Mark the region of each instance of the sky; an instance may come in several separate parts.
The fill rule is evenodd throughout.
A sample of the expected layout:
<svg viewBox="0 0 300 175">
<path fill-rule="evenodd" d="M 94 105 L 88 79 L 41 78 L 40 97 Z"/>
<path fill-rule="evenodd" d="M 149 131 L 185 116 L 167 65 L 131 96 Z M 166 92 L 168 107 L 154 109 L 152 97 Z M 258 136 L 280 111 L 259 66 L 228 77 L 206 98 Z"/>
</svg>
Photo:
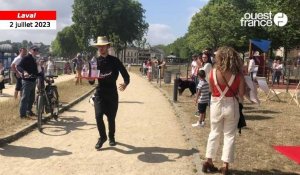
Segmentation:
<svg viewBox="0 0 300 175">
<path fill-rule="evenodd" d="M 169 44 L 176 40 L 178 37 L 182 37 L 188 31 L 188 27 L 192 17 L 196 12 L 208 2 L 208 0 L 138 0 L 146 11 L 145 15 L 145 19 L 149 26 L 148 32 L 146 36 L 147 40 L 151 45 L 164 44 Z M 13 42 L 20 42 L 24 40 L 29 40 L 33 42 L 42 42 L 45 44 L 50 44 L 55 39 L 57 32 L 61 31 L 63 28 L 72 24 L 72 5 L 74 0 L 0 0 L 0 10 L 57 10 L 57 30 L 0 30 L 0 41 L 6 40 L 10 40 Z"/>
</svg>

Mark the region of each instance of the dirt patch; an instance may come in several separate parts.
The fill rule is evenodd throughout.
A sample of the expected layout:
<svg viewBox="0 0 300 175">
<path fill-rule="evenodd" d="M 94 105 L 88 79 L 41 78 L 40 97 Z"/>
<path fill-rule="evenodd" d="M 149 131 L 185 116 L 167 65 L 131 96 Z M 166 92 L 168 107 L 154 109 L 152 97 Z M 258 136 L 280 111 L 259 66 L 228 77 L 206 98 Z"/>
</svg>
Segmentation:
<svg viewBox="0 0 300 175">
<path fill-rule="evenodd" d="M 300 145 L 300 117 L 299 113 L 300 109 L 295 105 L 289 105 L 288 103 L 290 96 L 284 93 L 279 96 L 284 101 L 280 102 L 273 101 L 263 102 L 260 106 L 246 102 L 244 105 L 244 112 L 246 119 L 247 127 L 242 130 L 242 135 L 237 137 L 236 143 L 235 162 L 232 166 L 232 168 L 236 174 L 286 174 L 299 173 L 300 169 L 299 165 L 280 154 L 273 149 L 273 146 L 278 145 Z M 190 97 L 190 93 L 187 89 L 182 96 L 178 97 L 178 101 L 177 105 L 187 114 L 186 118 L 190 121 L 190 124 L 194 123 L 199 119 L 194 116 L 194 114 L 197 109 L 193 102 L 193 98 Z M 200 152 L 201 159 L 205 159 L 205 153 L 208 135 L 210 131 L 209 117 L 207 117 L 206 127 L 202 128 L 195 128 L 192 130 L 191 137 L 199 144 L 198 148 Z M 173 86 L 163 84 L 162 88 L 167 91 L 169 96 L 172 97 L 173 90 Z M 223 163 L 220 161 L 221 155 L 221 149 L 219 150 L 216 164 L 220 166 Z M 264 94 L 260 93 L 261 98 L 265 98 Z M 209 116 L 209 108 L 206 115 Z"/>
<path fill-rule="evenodd" d="M 290 95 L 283 93 L 280 96 L 282 102 L 270 101 L 263 101 L 259 107 L 257 104 L 252 104 L 245 100 L 244 109 L 244 113 L 246 118 L 247 126 L 246 128 L 242 129 L 242 135 L 237 137 L 235 151 L 235 162 L 231 166 L 233 173 L 239 175 L 276 174 L 283 175 L 300 174 L 300 169 L 299 165 L 280 154 L 272 148 L 276 145 L 300 145 L 300 113 L 299 115 L 300 108 L 293 104 L 289 105 Z M 179 96 L 176 104 L 183 113 L 186 114 L 185 119 L 191 125 L 185 127 L 192 127 L 191 124 L 196 122 L 199 119 L 194 116 L 194 114 L 197 109 L 195 105 L 188 89 L 180 96 Z M 209 107 L 207 113 L 206 126 L 203 128 L 193 128 L 190 136 L 198 145 L 197 149 L 200 151 L 200 158 L 204 160 L 207 140 L 210 131 L 209 116 Z M 165 90 L 170 99 L 172 99 L 173 93 L 173 84 L 162 84 L 161 88 Z M 221 166 L 221 148 L 220 146 L 216 162 L 214 163 L 218 166 Z M 267 97 L 261 92 L 259 92 L 260 99 L 264 99 Z"/>
<path fill-rule="evenodd" d="M 59 121 L 50 121 L 43 125 L 43 132 L 41 133 L 36 130 L 16 141 L 6 145 L 0 148 L 0 174 L 47 175 L 59 174 L 62 175 L 96 175 L 100 174 L 113 175 L 117 175 L 121 174 L 128 175 L 192 175 L 196 173 L 195 167 L 193 163 L 193 155 L 197 153 L 197 150 L 190 147 L 185 138 L 181 126 L 170 105 L 157 89 L 152 87 L 145 79 L 131 74 L 130 77 L 132 82 L 124 92 L 119 92 L 119 107 L 116 122 L 116 137 L 117 145 L 113 147 L 109 146 L 108 140 L 100 151 L 96 151 L 94 147 L 99 137 L 97 129 L 94 110 L 92 105 L 88 103 L 88 97 L 60 115 Z M 117 84 L 123 81 L 121 77 Z M 107 124 L 106 116 L 104 122 Z"/>
<path fill-rule="evenodd" d="M 2 137 L 15 132 L 33 122 L 35 121 L 33 120 L 26 120 L 20 119 L 19 114 L 19 101 L 12 99 L 11 99 L 1 102 L 0 103 L 0 137 Z M 88 83 L 84 81 L 82 85 L 75 86 L 74 84 L 74 80 L 70 80 L 66 81 L 57 83 L 60 98 L 60 102 L 64 104 L 66 104 L 76 99 L 93 88 L 93 87 L 88 84 Z M 35 111 L 35 105 L 32 110 Z"/>
</svg>

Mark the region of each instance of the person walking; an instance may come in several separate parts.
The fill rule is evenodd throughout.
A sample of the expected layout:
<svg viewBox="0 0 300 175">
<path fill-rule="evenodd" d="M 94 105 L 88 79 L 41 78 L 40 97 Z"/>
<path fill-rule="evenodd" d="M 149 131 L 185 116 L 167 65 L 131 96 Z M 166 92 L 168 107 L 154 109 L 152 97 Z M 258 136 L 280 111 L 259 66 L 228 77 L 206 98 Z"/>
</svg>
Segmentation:
<svg viewBox="0 0 300 175">
<path fill-rule="evenodd" d="M 73 59 L 74 65 L 75 63 L 76 76 L 76 80 L 75 85 L 78 85 L 79 83 L 82 84 L 82 71 L 84 63 L 84 59 L 83 61 L 81 54 L 79 52 L 76 57 Z"/>
<path fill-rule="evenodd" d="M 97 38 L 97 42 L 93 45 L 98 48 L 99 55 L 100 55 L 97 59 L 97 68 L 100 72 L 98 79 L 98 84 L 96 90 L 94 101 L 95 115 L 98 129 L 100 137 L 97 142 L 95 147 L 98 151 L 107 140 L 105 125 L 103 121 L 103 115 L 107 115 L 109 131 L 108 135 L 109 139 L 109 146 L 116 146 L 115 135 L 115 120 L 118 108 L 118 94 L 116 82 L 118 78 L 119 72 L 120 72 L 123 78 L 124 82 L 120 84 L 118 88 L 120 91 L 124 91 L 130 82 L 130 78 L 128 73 L 121 61 L 117 58 L 108 54 L 108 50 L 110 46 L 110 42 L 108 40 L 105 36 L 100 36 Z M 95 83 L 95 79 L 89 81 L 90 85 Z"/>
<path fill-rule="evenodd" d="M 19 73 L 16 68 L 17 66 L 20 62 L 23 57 L 26 56 L 27 52 L 27 49 L 25 48 L 20 48 L 19 51 L 19 55 L 15 58 L 14 59 L 11 65 L 11 69 L 14 73 L 14 75 L 16 79 L 16 84 L 15 88 L 14 97 L 16 99 L 18 98 L 18 94 L 20 94 L 20 99 L 22 95 L 22 78 L 20 74 Z"/>
<path fill-rule="evenodd" d="M 4 81 L 4 67 L 2 62 L 0 62 L 0 96 L 3 96 L 3 89 L 5 88 Z"/>
<path fill-rule="evenodd" d="M 36 79 L 38 75 L 38 70 L 36 61 L 36 57 L 38 54 L 39 50 L 37 46 L 34 45 L 30 47 L 29 54 L 21 59 L 20 63 L 17 66 L 17 71 L 19 71 L 22 77 L 22 96 L 20 104 L 20 117 L 22 118 L 26 118 L 28 114 L 30 116 L 35 116 L 35 115 L 32 111 L 32 106 L 34 102 L 35 98 Z"/>
<path fill-rule="evenodd" d="M 221 159 L 223 162 L 223 166 L 219 170 L 223 175 L 229 175 L 229 163 L 232 163 L 234 160 L 234 144 L 236 135 L 237 127 L 240 115 L 239 112 L 239 103 L 243 103 L 244 87 L 244 79 L 242 73 L 242 63 L 241 59 L 238 54 L 233 48 L 229 47 L 222 47 L 217 50 L 215 68 L 211 71 L 209 76 L 210 86 L 212 93 L 210 108 L 210 116 L 211 130 L 208 139 L 207 143 L 206 156 L 207 160 L 202 167 L 202 171 L 206 173 L 209 172 L 215 172 L 219 169 L 215 167 L 213 163 L 213 160 L 216 156 L 219 144 L 219 140 L 222 134 L 224 135 L 224 139 L 222 155 Z M 237 97 L 239 100 L 238 102 Z"/>
</svg>

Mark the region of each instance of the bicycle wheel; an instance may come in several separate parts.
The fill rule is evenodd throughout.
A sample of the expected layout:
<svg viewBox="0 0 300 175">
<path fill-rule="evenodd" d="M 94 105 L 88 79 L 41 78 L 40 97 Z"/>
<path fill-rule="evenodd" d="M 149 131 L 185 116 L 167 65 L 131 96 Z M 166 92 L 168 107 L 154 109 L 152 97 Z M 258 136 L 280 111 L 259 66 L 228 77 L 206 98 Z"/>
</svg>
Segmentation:
<svg viewBox="0 0 300 175">
<path fill-rule="evenodd" d="M 58 119 L 59 109 L 59 100 L 58 93 L 56 88 L 54 88 L 53 91 L 53 97 L 51 103 L 52 103 L 52 107 L 51 114 L 56 121 Z"/>
<path fill-rule="evenodd" d="M 41 133 L 42 129 L 42 124 L 43 120 L 42 122 L 43 116 L 42 118 L 43 113 L 44 103 L 43 96 L 39 95 L 37 101 L 37 119 L 38 123 L 37 121 L 38 127 L 38 129 Z"/>
</svg>

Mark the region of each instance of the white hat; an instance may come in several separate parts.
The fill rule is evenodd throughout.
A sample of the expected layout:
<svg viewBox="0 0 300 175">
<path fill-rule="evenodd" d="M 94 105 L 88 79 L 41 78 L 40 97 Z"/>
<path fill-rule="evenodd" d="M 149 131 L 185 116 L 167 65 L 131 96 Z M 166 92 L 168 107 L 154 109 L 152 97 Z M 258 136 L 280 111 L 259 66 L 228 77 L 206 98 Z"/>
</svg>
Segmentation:
<svg viewBox="0 0 300 175">
<path fill-rule="evenodd" d="M 260 56 L 260 53 L 257 51 L 256 51 L 253 56 Z"/>
<path fill-rule="evenodd" d="M 102 46 L 110 44 L 110 42 L 108 42 L 108 40 L 106 36 L 98 36 L 97 39 L 97 43 L 93 44 L 93 46 Z"/>
</svg>

